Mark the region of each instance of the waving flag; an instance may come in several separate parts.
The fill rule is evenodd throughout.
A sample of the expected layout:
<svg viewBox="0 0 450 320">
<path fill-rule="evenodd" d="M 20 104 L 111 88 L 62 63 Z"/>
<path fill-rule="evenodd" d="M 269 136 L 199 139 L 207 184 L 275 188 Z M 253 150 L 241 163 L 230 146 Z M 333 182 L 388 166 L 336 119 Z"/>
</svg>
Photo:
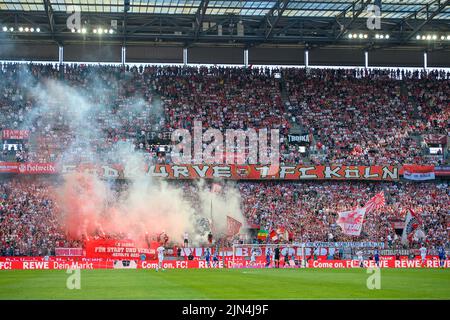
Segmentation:
<svg viewBox="0 0 450 320">
<path fill-rule="evenodd" d="M 284 239 L 287 240 L 288 238 L 288 232 L 285 227 L 281 227 L 276 230 L 276 232 L 277 234 L 280 239 Z"/>
<path fill-rule="evenodd" d="M 368 213 L 372 211 L 380 208 L 384 206 L 385 204 L 385 200 L 384 193 L 382 190 L 381 192 L 377 194 L 366 203 L 365 207 L 367 210 L 366 212 Z"/>
<path fill-rule="evenodd" d="M 404 165 L 403 167 L 404 173 L 403 171 L 403 176 L 405 179 L 412 180 L 420 181 L 427 180 L 434 180 L 435 178 L 434 166 L 408 165 Z"/>
<path fill-rule="evenodd" d="M 368 213 L 385 205 L 385 201 L 384 192 L 380 192 L 370 199 L 363 208 L 358 208 L 350 211 L 340 212 L 338 217 L 337 223 L 342 229 L 344 234 L 355 236 L 359 236 L 361 232 L 364 218 L 365 214 Z"/>
<path fill-rule="evenodd" d="M 229 216 L 227 216 L 227 235 L 229 236 L 233 236 L 239 233 L 239 231 L 242 225 L 242 223 L 235 219 Z"/>
<path fill-rule="evenodd" d="M 344 234 L 356 236 L 359 236 L 361 232 L 364 217 L 366 212 L 366 207 L 362 208 L 358 208 L 354 210 L 350 211 L 340 212 L 338 217 L 337 223 L 342 229 Z"/>
<path fill-rule="evenodd" d="M 263 229 L 260 229 L 257 235 L 257 238 L 260 240 L 266 240 L 266 239 L 268 235 L 268 231 Z"/>
<path fill-rule="evenodd" d="M 278 239 L 278 235 L 275 230 L 272 230 L 270 233 L 270 239 L 273 241 L 277 241 Z"/>
<path fill-rule="evenodd" d="M 416 233 L 418 237 L 422 238 L 425 236 L 423 232 L 424 231 L 419 230 L 423 223 L 422 219 L 421 219 L 420 215 L 416 214 L 412 209 L 408 208 L 408 212 L 406 216 L 405 223 L 403 230 L 401 242 L 407 245 L 411 240 Z"/>
</svg>

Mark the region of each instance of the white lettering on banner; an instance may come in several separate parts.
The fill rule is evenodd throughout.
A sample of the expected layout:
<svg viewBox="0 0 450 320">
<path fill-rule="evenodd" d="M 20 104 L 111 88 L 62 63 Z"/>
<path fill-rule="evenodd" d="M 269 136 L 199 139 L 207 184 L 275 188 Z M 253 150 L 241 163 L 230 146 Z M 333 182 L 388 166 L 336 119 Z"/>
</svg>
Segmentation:
<svg viewBox="0 0 450 320">
<path fill-rule="evenodd" d="M 14 258 L 15 263 L 4 259 L 0 261 L 0 270 L 9 270 L 13 269 L 24 270 L 62 270 L 67 268 L 73 270 L 80 269 L 111 269 L 113 260 L 97 258 L 99 259 L 83 258 L 78 262 L 69 260 L 59 259 L 55 261 L 50 260 L 49 262 L 39 261 L 26 261 L 27 258 Z M 363 260 L 363 267 L 368 268 L 440 268 L 439 260 L 435 257 L 427 259 L 426 263 L 421 263 L 420 259 L 414 260 L 394 260 L 393 255 L 379 261 L 379 266 L 372 260 Z M 193 268 L 223 268 L 225 263 L 229 267 L 243 267 L 250 266 L 251 261 L 240 258 L 236 258 L 234 261 L 230 258 L 224 260 L 220 260 L 217 264 L 211 263 L 208 265 L 204 259 L 189 261 L 185 260 L 181 261 L 163 261 L 163 267 L 171 269 L 178 268 L 184 269 Z M 320 260 L 309 261 L 308 267 L 317 268 L 360 268 L 359 260 Z M 138 264 L 138 258 L 134 259 L 138 265 L 138 268 L 147 269 L 155 269 L 157 266 L 157 261 L 153 260 L 149 261 L 144 261 Z M 255 267 L 265 267 L 265 259 L 262 258 L 257 260 Z M 446 260 L 444 264 L 444 268 L 450 268 L 450 260 Z"/>
<path fill-rule="evenodd" d="M 315 260 L 314 262 L 313 260 L 313 268 L 344 268 L 344 264 L 341 262 L 324 262 Z"/>
<path fill-rule="evenodd" d="M 142 266 L 143 269 L 154 269 L 159 265 L 156 263 L 149 263 L 145 261 L 143 261 L 141 266 Z"/>
<path fill-rule="evenodd" d="M 68 263 L 53 262 L 53 269 L 61 270 L 64 269 L 94 269 L 93 263 L 80 263 L 76 262 Z"/>
<path fill-rule="evenodd" d="M 338 171 L 342 168 L 340 167 L 336 167 L 335 169 L 331 170 L 331 168 L 327 166 L 326 168 L 325 166 L 325 178 L 331 178 L 332 175 L 336 177 L 342 177 L 336 172 Z"/>
<path fill-rule="evenodd" d="M 388 167 L 383 167 L 382 170 L 383 172 L 382 179 L 386 179 L 388 176 L 392 179 L 394 179 L 394 180 L 399 178 L 398 169 L 399 168 L 393 167 L 392 171 L 390 171 Z"/>
<path fill-rule="evenodd" d="M 293 166 L 281 166 L 280 169 L 280 178 L 283 179 L 285 178 L 287 174 L 294 174 L 295 167 Z"/>
<path fill-rule="evenodd" d="M 165 166 L 161 166 L 159 172 L 156 172 L 156 165 L 155 167 L 154 165 L 149 167 L 149 171 L 148 174 L 153 177 L 167 177 L 170 175 L 167 172 L 166 168 Z"/>
<path fill-rule="evenodd" d="M 378 267 L 375 261 L 373 260 L 369 260 L 364 262 L 369 268 L 374 268 Z M 381 268 L 385 268 L 389 267 L 388 261 L 386 260 L 383 260 L 379 261 L 379 267 Z"/>
<path fill-rule="evenodd" d="M 206 175 L 206 173 L 209 168 L 209 166 L 205 165 L 201 170 L 198 165 L 192 165 L 192 167 L 198 175 L 199 177 L 204 178 Z"/>
<path fill-rule="evenodd" d="M 214 166 L 213 169 L 213 176 L 216 178 L 222 178 L 220 177 L 228 178 L 232 176 L 231 172 L 231 168 L 228 166 Z"/>
<path fill-rule="evenodd" d="M 262 178 L 266 178 L 269 172 L 269 167 L 265 166 L 261 167 L 256 167 L 255 169 L 260 172 L 261 179 Z"/>
<path fill-rule="evenodd" d="M 314 167 L 303 167 L 299 169 L 300 174 L 301 172 L 300 179 L 307 179 L 314 178 L 318 178 L 318 176 L 314 174 L 307 174 L 307 171 L 313 170 L 316 168 Z"/>
<path fill-rule="evenodd" d="M 180 176 L 181 175 L 185 177 L 189 177 L 189 171 L 187 167 L 178 166 L 174 165 L 173 167 L 172 165 L 173 173 L 173 174 L 175 178 L 179 178 Z"/>
<path fill-rule="evenodd" d="M 11 270 L 12 268 L 12 263 L 10 262 L 4 262 L 0 261 L 0 270 Z"/>
<path fill-rule="evenodd" d="M 188 265 L 186 261 L 176 261 L 176 268 L 188 268 Z"/>
<path fill-rule="evenodd" d="M 359 172 L 359 170 L 358 169 L 354 169 L 346 168 L 345 171 L 345 178 L 350 178 L 348 179 L 354 178 L 358 178 L 360 177 Z"/>
<path fill-rule="evenodd" d="M 416 260 L 396 260 L 395 263 L 395 267 L 398 268 L 420 268 L 421 266 L 421 265 L 420 261 Z"/>
<path fill-rule="evenodd" d="M 435 268 L 439 267 L 439 260 L 427 260 L 426 262 L 426 266 L 430 268 Z"/>
<path fill-rule="evenodd" d="M 371 167 L 368 167 L 364 169 L 364 178 L 377 178 L 378 176 L 378 174 L 371 174 L 370 171 Z"/>
<path fill-rule="evenodd" d="M 54 164 L 50 163 L 44 164 L 37 164 L 27 163 L 25 164 L 20 164 L 19 167 L 19 172 L 22 173 L 56 173 L 56 169 Z"/>
<path fill-rule="evenodd" d="M 23 262 L 23 269 L 37 270 L 42 269 L 49 269 L 49 263 L 47 262 Z"/>
<path fill-rule="evenodd" d="M 288 141 L 291 142 L 309 142 L 309 135 L 305 134 L 307 135 L 288 135 Z"/>
<path fill-rule="evenodd" d="M 405 179 L 421 181 L 419 180 L 434 180 L 435 178 L 435 174 L 434 172 L 424 173 L 410 173 L 406 171 L 405 171 L 403 175 L 403 176 Z"/>
</svg>

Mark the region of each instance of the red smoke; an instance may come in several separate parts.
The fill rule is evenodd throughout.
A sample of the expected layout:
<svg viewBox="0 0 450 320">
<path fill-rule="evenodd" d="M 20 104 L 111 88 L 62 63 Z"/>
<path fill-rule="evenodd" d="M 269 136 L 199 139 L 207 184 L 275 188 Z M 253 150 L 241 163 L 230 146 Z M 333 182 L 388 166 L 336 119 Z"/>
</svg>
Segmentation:
<svg viewBox="0 0 450 320">
<path fill-rule="evenodd" d="M 120 196 L 110 189 L 107 182 L 101 180 L 93 174 L 75 172 L 65 176 L 65 181 L 60 190 L 56 190 L 56 201 L 60 210 L 60 221 L 69 239 L 80 240 L 84 237 L 101 236 L 108 236 L 114 238 L 126 238 L 142 244 L 147 233 L 153 236 L 164 231 L 173 239 L 178 240 L 185 231 L 194 232 L 190 219 L 193 211 L 190 205 L 183 200 L 180 191 L 165 185 L 156 185 L 146 186 L 135 182 L 129 185 L 127 192 Z"/>
<path fill-rule="evenodd" d="M 69 239 L 82 239 L 82 235 L 87 236 L 102 233 L 102 226 L 104 223 L 102 216 L 103 211 L 108 209 L 105 205 L 104 200 L 107 195 L 102 193 L 95 184 L 95 180 L 92 175 L 77 173 L 73 173 L 65 177 L 65 182 L 61 190 L 57 190 L 57 201 L 61 210 L 61 221 L 64 228 Z"/>
</svg>

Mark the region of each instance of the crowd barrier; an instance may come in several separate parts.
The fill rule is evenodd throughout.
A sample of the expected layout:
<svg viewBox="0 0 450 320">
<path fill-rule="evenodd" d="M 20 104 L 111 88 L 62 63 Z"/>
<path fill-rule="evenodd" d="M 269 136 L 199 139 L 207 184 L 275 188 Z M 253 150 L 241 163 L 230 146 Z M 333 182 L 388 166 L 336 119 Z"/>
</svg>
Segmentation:
<svg viewBox="0 0 450 320">
<path fill-rule="evenodd" d="M 0 257 L 0 270 L 55 270 L 78 269 L 109 269 L 124 268 L 130 265 L 130 260 L 124 260 L 102 259 L 78 257 L 79 258 L 55 257 Z M 164 260 L 162 264 L 163 268 L 170 269 L 194 269 L 217 268 L 263 268 L 268 267 L 273 268 L 273 261 L 267 266 L 264 258 L 258 258 L 254 264 L 249 259 L 226 257 L 215 263 L 199 259 L 195 260 Z M 428 256 L 424 264 L 419 258 L 409 259 L 403 257 L 397 261 L 394 257 L 382 257 L 379 264 L 379 268 L 440 268 L 440 262 L 437 256 Z M 360 268 L 360 262 L 357 260 L 333 260 L 320 259 L 316 260 L 307 260 L 306 265 L 307 268 Z M 153 260 L 132 260 L 134 268 L 141 269 L 156 269 L 159 261 Z M 280 268 L 298 268 L 302 266 L 301 260 L 296 260 L 291 263 L 285 263 L 284 259 L 281 259 Z M 363 267 L 376 267 L 375 260 L 363 260 Z M 444 268 L 450 268 L 450 260 L 446 260 L 444 264 Z"/>
</svg>

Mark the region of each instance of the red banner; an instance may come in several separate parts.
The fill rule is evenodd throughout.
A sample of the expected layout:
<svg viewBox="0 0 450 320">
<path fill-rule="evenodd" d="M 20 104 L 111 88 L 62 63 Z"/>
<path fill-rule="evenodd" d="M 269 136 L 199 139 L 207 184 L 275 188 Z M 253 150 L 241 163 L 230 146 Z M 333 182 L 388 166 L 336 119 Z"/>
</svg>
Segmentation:
<svg viewBox="0 0 450 320">
<path fill-rule="evenodd" d="M 176 179 L 213 179 L 250 180 L 363 180 L 396 181 L 404 171 L 404 167 L 388 166 L 356 166 L 290 165 L 271 166 L 259 165 L 236 165 L 232 164 L 198 165 L 181 165 L 156 165 L 141 169 L 149 175 L 157 178 Z M 65 174 L 73 172 L 89 172 L 105 178 L 111 178 L 122 179 L 127 177 L 128 173 L 124 171 L 121 165 L 63 165 L 57 168 L 55 163 L 0 163 L 0 173 L 43 174 Z M 433 170 L 433 166 L 415 166 L 429 170 Z"/>
<path fill-rule="evenodd" d="M 57 168 L 55 163 L 35 163 L 29 162 L 25 163 L 9 162 L 0 162 L 0 173 L 7 173 L 30 174 L 56 174 L 60 171 Z"/>
<path fill-rule="evenodd" d="M 57 172 L 55 163 L 20 163 L 18 167 L 18 169 L 19 173 L 24 174 L 56 174 Z"/>
<path fill-rule="evenodd" d="M 19 163 L 1 162 L 0 163 L 0 173 L 18 173 L 18 169 Z"/>
<path fill-rule="evenodd" d="M 56 257 L 51 257 L 47 259 L 43 257 L 0 257 L 0 270 L 53 270 L 80 269 L 114 269 L 117 264 L 117 260 L 109 259 L 104 259 Z M 164 260 L 162 267 L 168 269 L 210 268 L 244 268 L 248 267 L 255 268 L 265 268 L 265 261 L 261 259 L 257 260 L 256 264 L 250 266 L 250 260 L 237 259 L 233 262 L 232 257 L 227 257 L 224 262 L 222 259 L 214 266 L 203 260 Z M 384 259 L 380 260 L 380 268 L 440 268 L 439 260 L 435 256 L 430 256 L 424 264 L 418 259 L 411 260 L 407 259 L 400 260 L 390 259 Z M 360 268 L 359 261 L 355 260 L 315 260 L 307 262 L 307 268 Z M 141 269 L 155 269 L 158 264 L 158 260 L 146 260 L 144 261 L 136 261 L 136 268 Z M 364 267 L 376 267 L 375 261 L 366 259 L 363 263 Z M 445 269 L 450 267 L 450 260 L 446 260 L 444 265 Z M 282 261 L 281 268 L 285 266 Z"/>
<path fill-rule="evenodd" d="M 19 130 L 7 129 L 3 129 L 2 132 L 2 138 L 5 140 L 11 139 L 20 140 L 28 139 L 29 137 L 29 130 Z"/>
<path fill-rule="evenodd" d="M 430 165 L 403 165 L 403 172 L 406 171 L 412 173 L 430 173 L 434 172 L 434 166 Z"/>
<path fill-rule="evenodd" d="M 264 179 L 271 180 L 275 179 L 288 180 L 318 180 L 327 179 L 350 180 L 379 180 L 390 181 L 399 179 L 399 168 L 391 166 L 328 166 L 282 165 L 278 166 L 262 165 L 161 165 L 149 167 L 149 175 L 171 179 L 189 179 L 208 178 L 239 179 L 252 179 L 259 180 Z"/>
<path fill-rule="evenodd" d="M 149 255 L 153 257 L 155 254 L 155 249 L 159 246 L 157 242 L 152 242 L 150 248 L 138 248 L 132 240 L 90 240 L 85 242 L 86 257 L 106 258 L 115 259 L 139 259 L 142 254 Z"/>
</svg>

